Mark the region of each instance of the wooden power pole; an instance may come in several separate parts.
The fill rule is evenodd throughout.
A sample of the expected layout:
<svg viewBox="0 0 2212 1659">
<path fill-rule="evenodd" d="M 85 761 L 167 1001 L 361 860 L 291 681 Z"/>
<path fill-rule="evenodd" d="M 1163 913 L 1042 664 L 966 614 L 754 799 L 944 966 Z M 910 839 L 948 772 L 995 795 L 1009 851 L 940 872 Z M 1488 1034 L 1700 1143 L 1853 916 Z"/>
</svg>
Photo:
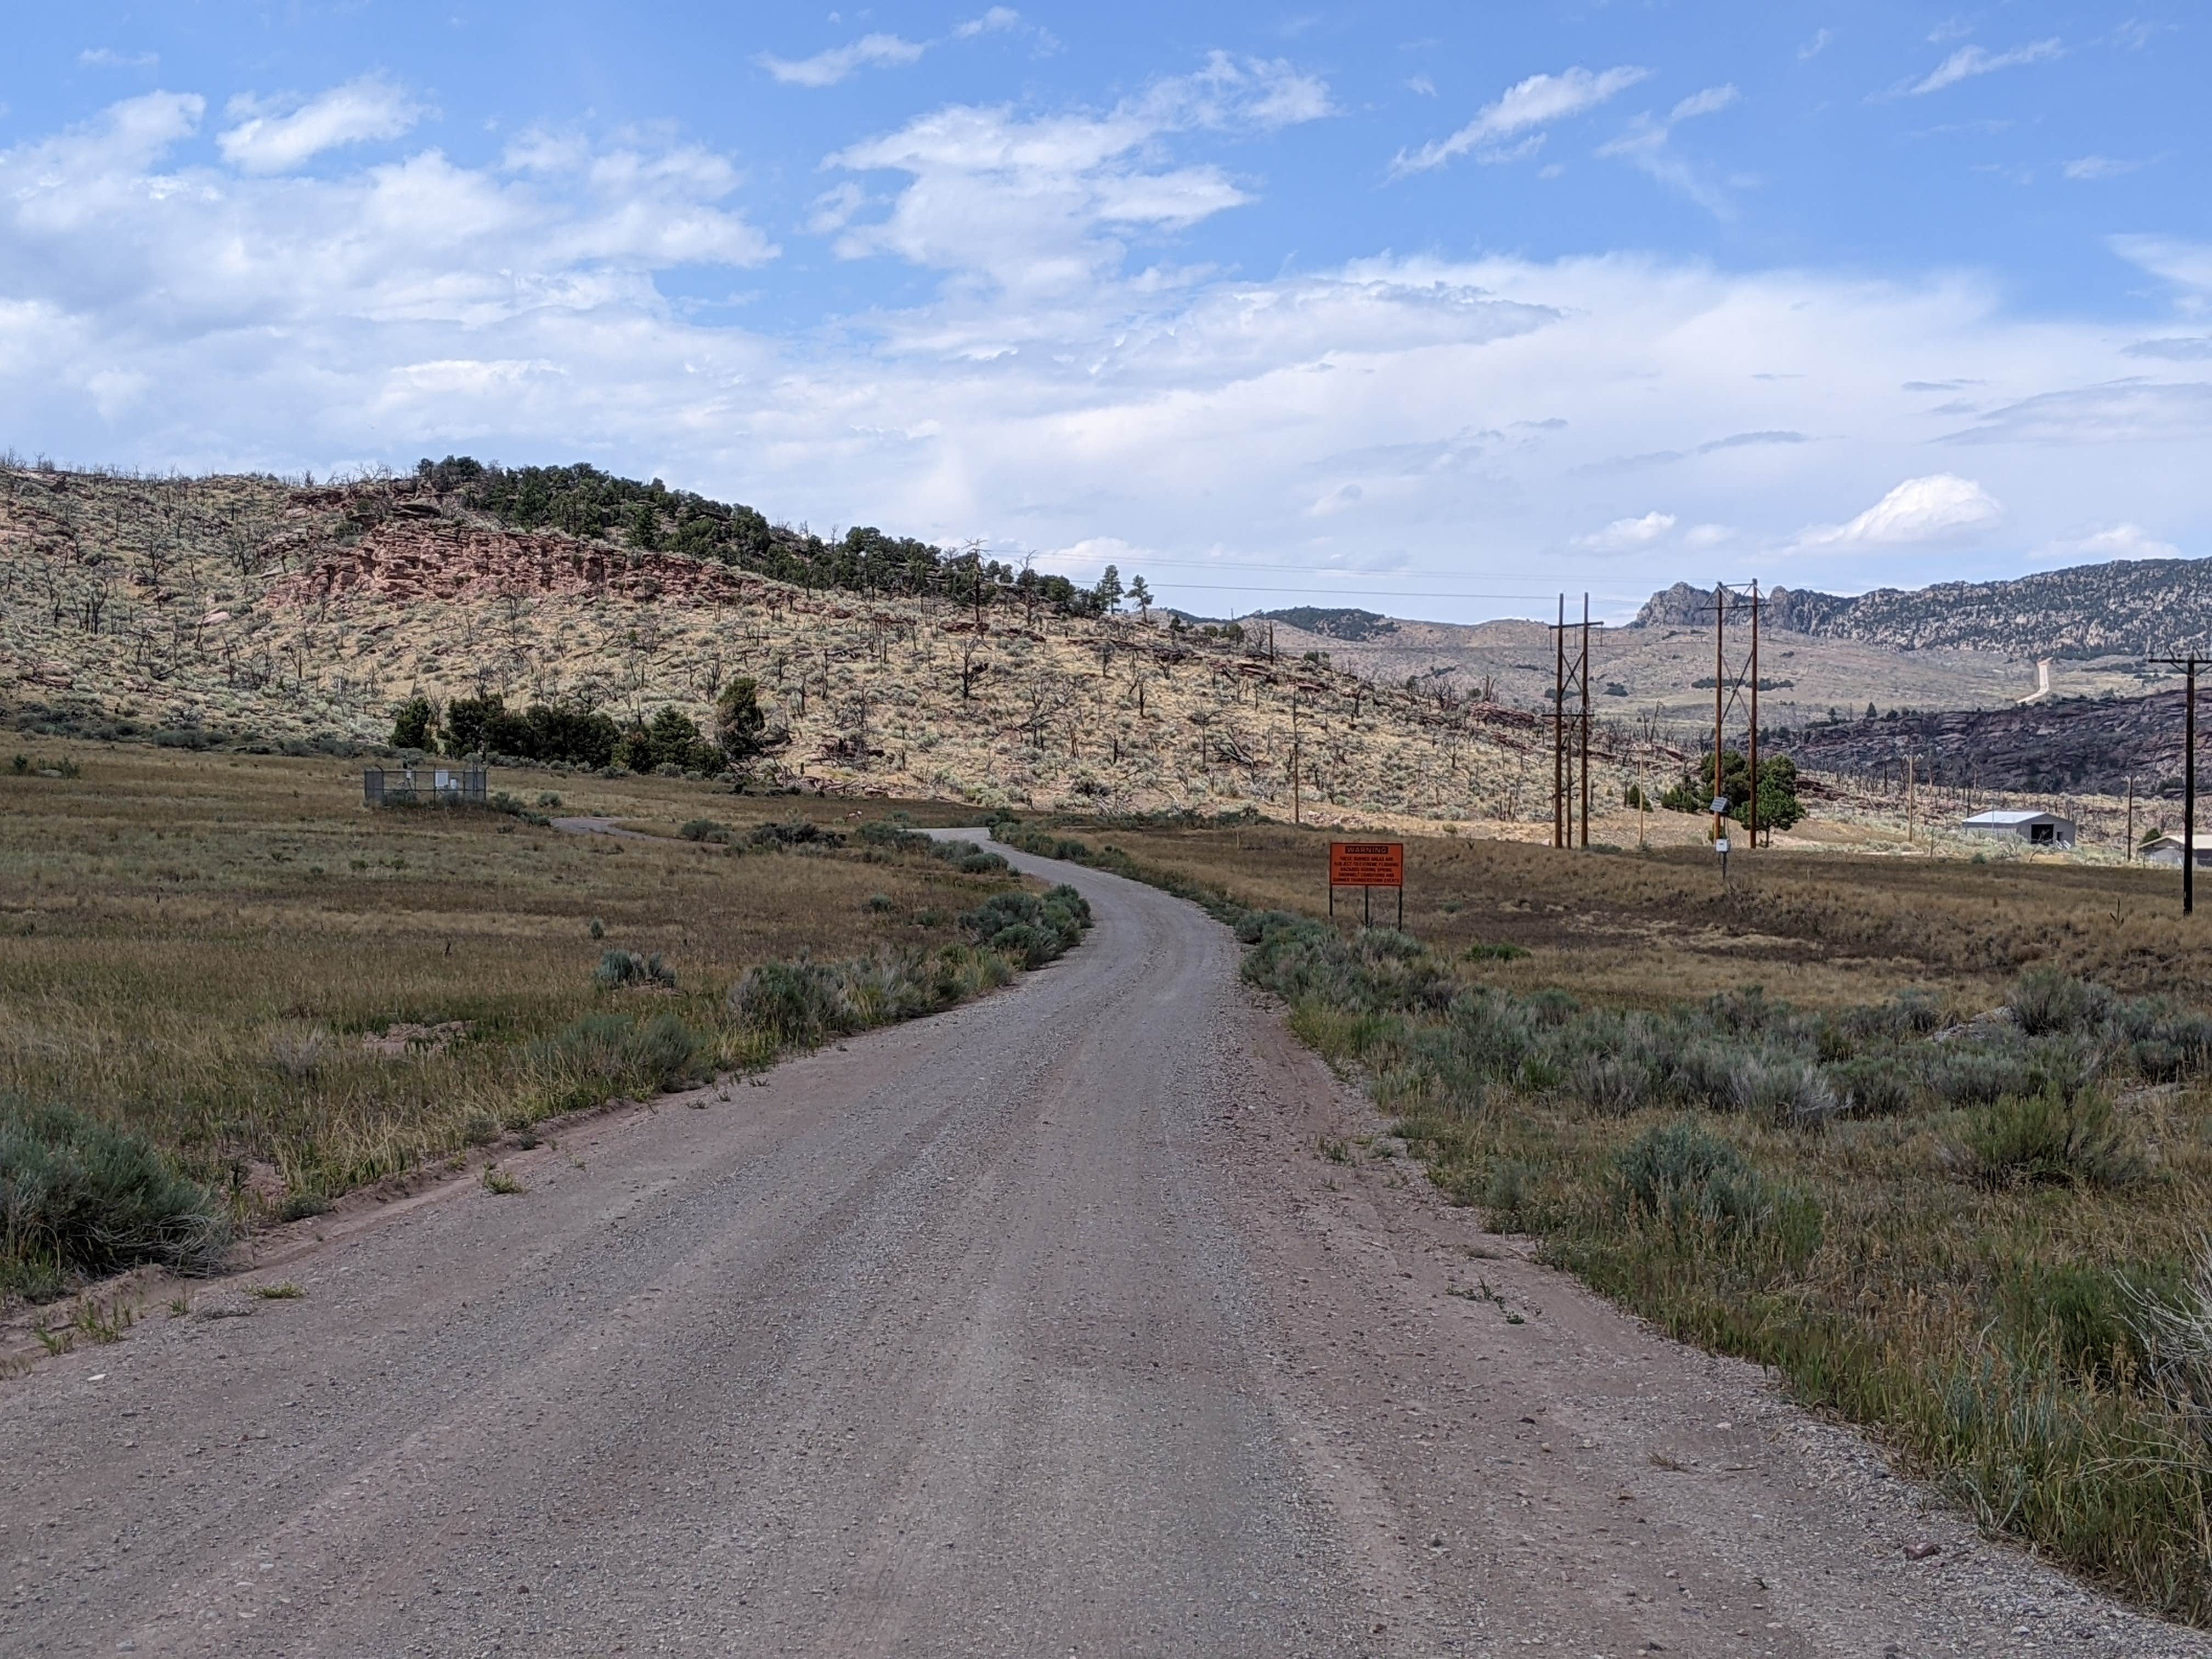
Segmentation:
<svg viewBox="0 0 2212 1659">
<path fill-rule="evenodd" d="M 1555 629 L 1554 769 L 1554 848 L 1564 848 L 1568 845 L 1567 827 L 1564 815 L 1565 805 L 1565 749 L 1564 720 L 1565 680 L 1565 623 L 1564 593 L 1559 597 L 1558 624 Z"/>
<path fill-rule="evenodd" d="M 2185 669 L 2184 785 L 2183 912 L 2185 916 L 2193 913 L 2195 858 L 2195 816 L 2197 765 L 2197 678 L 2198 667 L 2206 659 L 2192 654 L 2185 658 L 2151 659 L 2155 662 Z"/>
</svg>

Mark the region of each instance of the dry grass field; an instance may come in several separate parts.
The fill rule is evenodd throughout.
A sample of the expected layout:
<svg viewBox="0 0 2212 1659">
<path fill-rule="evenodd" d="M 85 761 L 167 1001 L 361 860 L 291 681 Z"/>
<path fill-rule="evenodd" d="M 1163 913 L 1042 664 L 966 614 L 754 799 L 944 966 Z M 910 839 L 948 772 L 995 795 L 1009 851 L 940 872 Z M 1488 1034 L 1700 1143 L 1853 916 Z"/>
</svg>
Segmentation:
<svg viewBox="0 0 2212 1659">
<path fill-rule="evenodd" d="M 0 1114 L 58 1105 L 143 1137 L 222 1195 L 241 1218 L 311 1207 L 348 1188 L 526 1127 L 547 1115 L 764 1056 L 761 1031 L 731 1016 L 727 992 L 760 963 L 916 957 L 969 950 L 957 918 L 1008 882 L 1004 874 L 966 874 L 925 853 L 860 844 L 750 850 L 743 832 L 760 822 L 810 819 L 848 836 L 860 828 L 854 805 L 737 797 L 683 780 L 495 774 L 538 813 L 603 815 L 646 834 L 570 836 L 501 811 L 364 808 L 358 767 L 331 759 L 189 753 L 137 746 L 22 740 L 0 746 Z M 593 977 L 610 950 L 661 957 L 673 985 L 607 989 Z M 738 845 L 681 839 L 680 825 L 704 817 L 732 826 Z"/>
<path fill-rule="evenodd" d="M 2019 970 L 2049 964 L 2130 993 L 2166 991 L 2187 996 L 2212 981 L 2212 887 L 2204 915 L 2186 922 L 2179 914 L 2179 872 L 2112 865 L 1955 856 L 1855 858 L 1815 850 L 1778 849 L 1733 856 L 1725 888 L 1714 855 L 1701 844 L 1703 818 L 1656 813 L 1654 832 L 1692 831 L 1640 854 L 1618 842 L 1634 836 L 1632 813 L 1607 822 L 1614 846 L 1572 854 L 1528 842 L 1432 836 L 1407 837 L 1406 928 L 1449 955 L 1480 942 L 1519 945 L 1532 953 L 1498 969 L 1513 989 L 1556 988 L 1644 1007 L 1754 983 L 1813 1007 L 1839 1007 L 1917 987 L 1959 1001 L 1996 1003 Z M 1326 913 L 1326 831 L 1272 823 L 1182 829 L 1070 819 L 1071 832 L 1120 846 L 1143 864 L 1227 890 L 1256 908 Z M 1339 914 L 1358 915 L 1358 893 L 1340 894 Z"/>
<path fill-rule="evenodd" d="M 1407 932 L 1357 931 L 1358 894 L 1340 896 L 1340 928 L 1300 919 L 1325 912 L 1325 836 L 1264 825 L 1178 828 L 1122 823 L 1069 829 L 1097 857 L 1205 897 L 1255 942 L 1247 975 L 1285 996 L 1298 1034 L 1368 1085 L 1443 1188 L 1674 1334 L 1774 1366 L 1800 1400 L 1864 1423 L 1995 1532 L 2010 1533 L 2171 1617 L 2212 1625 L 2212 1025 L 2200 1008 L 2212 963 L 2212 916 L 2179 917 L 2177 873 L 2069 865 L 1765 853 L 1737 859 L 1728 890 L 1702 849 L 1573 854 L 1508 842 L 1408 839 Z"/>
</svg>

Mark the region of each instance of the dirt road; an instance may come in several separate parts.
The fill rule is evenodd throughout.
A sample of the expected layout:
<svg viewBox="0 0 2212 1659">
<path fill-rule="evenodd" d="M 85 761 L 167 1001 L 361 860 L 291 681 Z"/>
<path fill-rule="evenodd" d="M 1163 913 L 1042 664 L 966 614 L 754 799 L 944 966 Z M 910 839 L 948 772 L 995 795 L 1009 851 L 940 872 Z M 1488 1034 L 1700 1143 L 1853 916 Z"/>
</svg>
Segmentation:
<svg viewBox="0 0 2212 1659">
<path fill-rule="evenodd" d="M 1058 1656 L 2212 1654 L 2212 1641 L 2135 1620 L 1923 1506 L 1854 1439 L 1784 1407 L 1748 1371 L 1663 1343 L 1437 1201 L 1403 1159 L 1327 1160 L 1316 1143 L 1376 1127 L 1236 981 L 1237 948 L 1215 923 L 1148 888 L 1017 856 L 1084 888 L 1099 924 L 1082 950 L 988 1001 L 628 1116 L 604 1118 L 503 1164 L 528 1190 L 501 1196 L 473 1182 L 274 1245 L 258 1271 L 149 1316 L 122 1341 L 43 1362 L 0 1391 L 0 1653 Z M 283 1281 L 305 1294 L 265 1300 L 247 1289 Z"/>
</svg>

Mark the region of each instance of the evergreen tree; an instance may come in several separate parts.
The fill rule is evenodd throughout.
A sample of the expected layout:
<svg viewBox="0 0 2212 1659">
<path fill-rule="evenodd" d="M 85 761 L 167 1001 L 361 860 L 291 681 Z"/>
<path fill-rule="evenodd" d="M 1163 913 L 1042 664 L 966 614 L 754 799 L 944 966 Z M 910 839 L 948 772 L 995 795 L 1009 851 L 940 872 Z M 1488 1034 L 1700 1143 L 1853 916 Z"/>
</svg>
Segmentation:
<svg viewBox="0 0 2212 1659">
<path fill-rule="evenodd" d="M 418 694 L 410 698 L 395 711 L 395 720 L 391 742 L 394 748 L 428 751 L 434 748 L 433 730 L 435 719 L 435 709 L 427 696 Z"/>
<path fill-rule="evenodd" d="M 738 677 L 726 683 L 717 701 L 714 722 L 714 738 L 727 764 L 742 778 L 767 749 L 766 716 L 759 703 L 757 682 L 750 677 Z"/>
</svg>

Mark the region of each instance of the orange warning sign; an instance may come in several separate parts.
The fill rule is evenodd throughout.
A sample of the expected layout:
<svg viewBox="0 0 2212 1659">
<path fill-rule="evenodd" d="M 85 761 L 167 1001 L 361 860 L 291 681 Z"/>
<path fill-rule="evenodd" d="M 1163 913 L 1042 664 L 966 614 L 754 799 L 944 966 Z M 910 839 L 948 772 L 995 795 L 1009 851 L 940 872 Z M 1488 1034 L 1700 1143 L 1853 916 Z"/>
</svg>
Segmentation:
<svg viewBox="0 0 2212 1659">
<path fill-rule="evenodd" d="M 1331 842 L 1329 849 L 1330 885 L 1403 888 L 1403 844 L 1399 842 Z"/>
</svg>

